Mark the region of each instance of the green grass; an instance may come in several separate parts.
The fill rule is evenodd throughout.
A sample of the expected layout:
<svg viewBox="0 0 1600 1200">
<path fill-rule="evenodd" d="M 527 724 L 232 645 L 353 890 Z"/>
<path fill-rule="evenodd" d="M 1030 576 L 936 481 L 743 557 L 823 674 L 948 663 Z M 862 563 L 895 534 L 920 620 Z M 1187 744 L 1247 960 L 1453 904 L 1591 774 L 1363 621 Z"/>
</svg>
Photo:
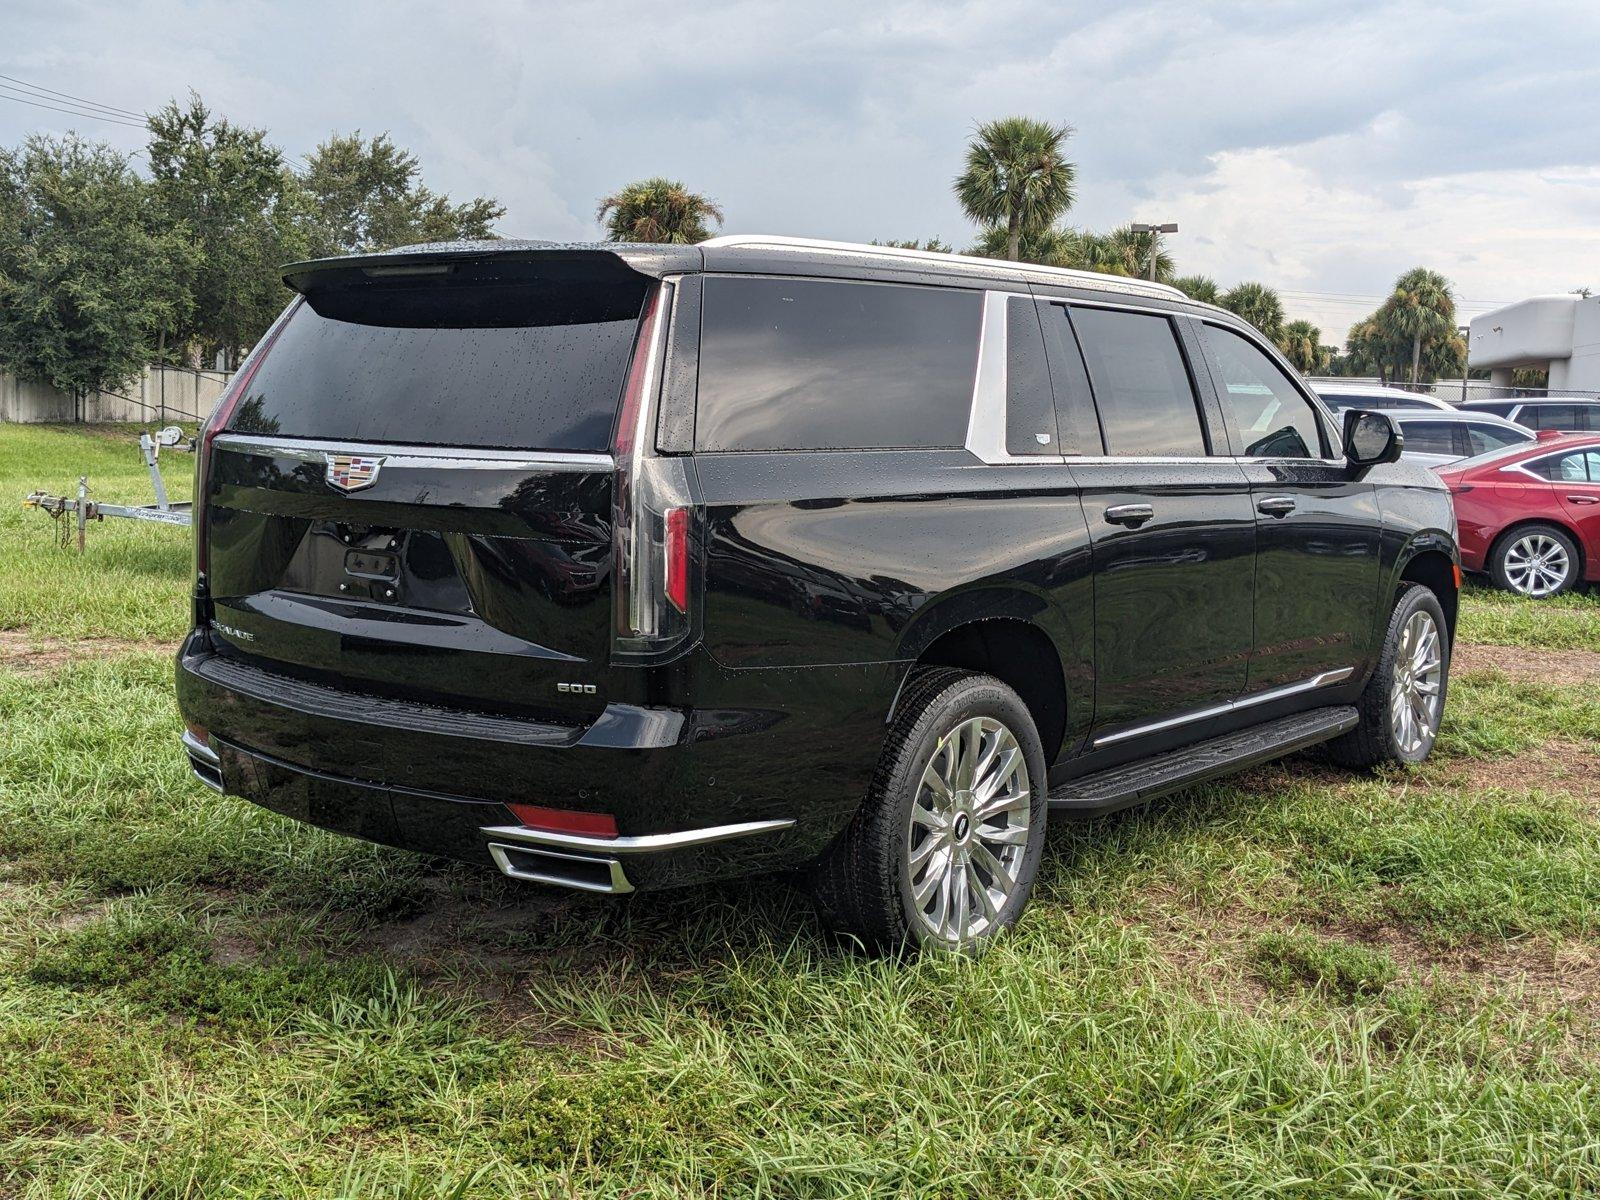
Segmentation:
<svg viewBox="0 0 1600 1200">
<path fill-rule="evenodd" d="M 1548 649 L 1581 649 L 1600 652 L 1600 587 L 1583 592 L 1573 592 L 1535 604 L 1485 585 L 1482 581 L 1470 581 L 1462 597 L 1461 615 L 1471 641 L 1488 644 Z"/>
<path fill-rule="evenodd" d="M 803 897 L 774 879 L 615 900 L 543 893 L 477 870 L 335 837 L 205 791 L 181 763 L 166 651 L 123 646 L 41 670 L 0 669 L 0 1195 L 28 1197 L 975 1196 L 1570 1196 L 1600 1189 L 1600 997 L 1580 985 L 1600 957 L 1600 821 L 1582 784 L 1545 788 L 1535 767 L 1546 743 L 1600 741 L 1596 693 L 1480 671 L 1457 677 L 1436 758 L 1421 770 L 1358 777 L 1298 758 L 1119 815 L 1052 829 L 1034 904 L 1018 932 L 980 961 L 864 959 L 820 936 Z M 152 641 L 181 631 L 188 547 L 181 531 L 96 527 L 84 563 L 53 549 L 39 513 L 21 514 L 0 579 L 3 621 L 41 637 Z M 143 476 L 126 440 L 0 427 L 0 471 L 22 491 L 88 467 L 111 486 L 121 459 L 131 499 Z M 1540 607 L 1476 592 L 1463 603 L 1464 638 L 1551 650 L 1590 645 L 1590 600 Z M 1475 787 L 1471 771 L 1511 754 L 1531 765 L 1526 788 Z M 50 588 L 51 603 L 18 600 L 21 585 Z M 1528 969 L 1560 959 L 1572 972 Z"/>
</svg>

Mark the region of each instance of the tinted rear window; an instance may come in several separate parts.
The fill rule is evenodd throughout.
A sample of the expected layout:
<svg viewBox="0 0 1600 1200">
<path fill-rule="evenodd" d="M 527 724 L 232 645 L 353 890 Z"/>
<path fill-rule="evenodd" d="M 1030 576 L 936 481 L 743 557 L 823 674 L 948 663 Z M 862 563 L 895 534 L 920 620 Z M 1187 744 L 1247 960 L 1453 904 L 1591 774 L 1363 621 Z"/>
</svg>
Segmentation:
<svg viewBox="0 0 1600 1200">
<path fill-rule="evenodd" d="M 982 300 L 977 292 L 867 283 L 751 277 L 711 277 L 705 280 L 695 442 L 703 450 L 722 451 L 961 447 L 965 442 L 976 367 Z"/>
<path fill-rule="evenodd" d="M 264 360 L 228 426 L 235 431 L 343 441 L 501 448 L 600 451 L 609 445 L 644 291 L 643 281 L 636 287 L 439 286 L 426 294 L 416 287 L 388 302 L 379 290 L 354 300 L 346 294 L 315 297 L 298 307 Z"/>
<path fill-rule="evenodd" d="M 1208 454 L 1195 394 L 1170 321 L 1165 317 L 1090 308 L 1073 308 L 1071 316 L 1087 367 L 1108 455 L 1194 457 Z"/>
</svg>

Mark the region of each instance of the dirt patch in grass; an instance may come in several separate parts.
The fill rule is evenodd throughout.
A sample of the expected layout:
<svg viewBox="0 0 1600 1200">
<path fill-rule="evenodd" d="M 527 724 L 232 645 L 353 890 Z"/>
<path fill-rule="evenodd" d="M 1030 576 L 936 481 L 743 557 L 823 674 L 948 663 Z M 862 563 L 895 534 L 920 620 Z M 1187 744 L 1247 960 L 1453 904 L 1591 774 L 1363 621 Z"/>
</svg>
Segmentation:
<svg viewBox="0 0 1600 1200">
<path fill-rule="evenodd" d="M 1479 790 L 1496 789 L 1515 792 L 1536 791 L 1567 793 L 1582 801 L 1590 813 L 1600 816 L 1600 746 L 1557 740 L 1521 754 L 1480 759 L 1454 760 L 1441 766 L 1440 781 Z"/>
<path fill-rule="evenodd" d="M 176 649 L 171 643 L 155 641 L 145 642 L 108 638 L 89 638 L 72 641 L 37 636 L 24 629 L 0 630 L 0 668 L 28 675 L 46 675 L 73 662 L 93 658 L 103 658 L 141 651 Z"/>
<path fill-rule="evenodd" d="M 1560 650 L 1469 644 L 1463 643 L 1455 647 L 1452 665 L 1452 674 L 1481 671 L 1497 671 L 1513 679 L 1550 686 L 1580 686 L 1600 683 L 1600 652 L 1577 649 Z"/>
</svg>

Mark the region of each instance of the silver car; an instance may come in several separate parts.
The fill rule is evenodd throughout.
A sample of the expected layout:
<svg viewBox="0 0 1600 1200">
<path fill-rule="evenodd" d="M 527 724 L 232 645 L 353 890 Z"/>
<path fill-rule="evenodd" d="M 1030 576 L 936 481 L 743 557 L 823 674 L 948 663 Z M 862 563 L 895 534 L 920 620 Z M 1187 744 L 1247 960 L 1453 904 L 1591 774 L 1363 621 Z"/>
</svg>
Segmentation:
<svg viewBox="0 0 1600 1200">
<path fill-rule="evenodd" d="M 1402 409 L 1375 409 L 1388 415 L 1401 432 L 1404 440 L 1402 458 L 1433 468 L 1504 447 L 1535 441 L 1535 432 L 1508 420 L 1486 413 L 1460 409 L 1444 411 L 1406 408 Z"/>
</svg>

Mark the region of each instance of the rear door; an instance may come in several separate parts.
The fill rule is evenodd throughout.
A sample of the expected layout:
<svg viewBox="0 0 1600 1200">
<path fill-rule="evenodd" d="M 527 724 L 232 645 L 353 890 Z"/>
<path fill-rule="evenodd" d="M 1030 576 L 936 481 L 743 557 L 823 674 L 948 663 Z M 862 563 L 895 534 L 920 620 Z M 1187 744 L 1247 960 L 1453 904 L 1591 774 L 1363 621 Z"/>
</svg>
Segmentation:
<svg viewBox="0 0 1600 1200">
<path fill-rule="evenodd" d="M 1203 410 L 1191 363 L 1174 318 L 1165 314 L 1055 301 L 1041 308 L 1058 411 L 1081 455 L 1066 459 L 1080 492 L 1093 547 L 1095 709 L 1090 745 L 1099 749 L 1133 741 L 1157 726 L 1187 727 L 1190 717 L 1235 698 L 1244 686 L 1252 639 L 1251 608 L 1256 533 L 1248 483 L 1238 465 L 1228 458 Z"/>
<path fill-rule="evenodd" d="M 1228 436 L 1248 478 L 1257 531 L 1257 561 L 1253 602 L 1255 634 L 1247 691 L 1252 694 L 1283 687 L 1335 681 L 1359 672 L 1369 656 L 1379 581 L 1380 516 L 1374 484 L 1355 478 L 1334 451 L 1332 432 L 1286 371 L 1255 340 L 1232 328 L 1208 322 L 1196 322 L 1226 418 Z M 1413 427 L 1435 423 L 1406 420 L 1407 437 Z"/>
<path fill-rule="evenodd" d="M 1596 576 L 1595 564 L 1600 562 L 1600 449 L 1588 449 L 1567 455 L 1559 460 L 1560 468 L 1552 473 L 1560 477 L 1555 483 L 1564 510 L 1573 528 L 1578 532 L 1582 545 L 1581 549 L 1589 578 Z"/>
<path fill-rule="evenodd" d="M 612 437 L 640 319 L 659 286 L 607 254 L 519 265 L 455 265 L 414 272 L 342 270 L 306 281 L 306 297 L 287 318 L 214 443 L 206 481 L 206 580 L 216 633 L 226 651 L 299 678 L 370 694 L 585 721 L 603 708 L 611 621 Z"/>
</svg>

